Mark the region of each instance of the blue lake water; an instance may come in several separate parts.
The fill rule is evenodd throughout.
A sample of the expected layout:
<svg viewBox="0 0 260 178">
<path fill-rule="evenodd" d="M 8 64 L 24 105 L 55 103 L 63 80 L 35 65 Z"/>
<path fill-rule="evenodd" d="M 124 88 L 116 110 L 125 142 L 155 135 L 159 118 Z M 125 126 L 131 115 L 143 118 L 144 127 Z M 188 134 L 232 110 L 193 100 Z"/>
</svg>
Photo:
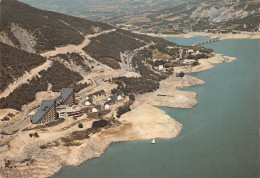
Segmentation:
<svg viewBox="0 0 260 178">
<path fill-rule="evenodd" d="M 53 177 L 58 178 L 76 177 L 83 178 L 99 178 L 106 177 L 110 178 L 131 177 L 152 177 L 161 178 L 176 177 L 181 178 L 208 177 L 213 178 L 217 177 L 226 178 L 258 178 L 260 174 L 259 169 L 260 165 L 259 154 L 260 147 L 259 138 L 260 103 L 260 60 L 260 51 L 259 53 L 260 40 L 253 40 L 245 39 L 241 40 L 226 40 L 206 45 L 204 46 L 215 50 L 215 52 L 239 58 L 231 63 L 218 64 L 212 69 L 208 71 L 191 74 L 203 80 L 207 83 L 200 86 L 187 88 L 198 93 L 199 104 L 191 109 L 183 109 L 161 108 L 178 121 L 183 124 L 183 129 L 181 133 L 177 138 L 170 140 L 157 140 L 157 145 L 151 145 L 149 141 L 141 142 L 127 142 L 112 144 L 107 150 L 101 158 L 91 160 L 77 167 L 66 167 Z M 198 37 L 195 39 L 184 39 L 168 38 L 168 40 L 185 45 L 190 45 L 201 40 L 205 40 L 205 37 Z"/>
<path fill-rule="evenodd" d="M 163 38 L 165 39 L 176 43 L 182 45 L 186 46 L 190 46 L 196 43 L 210 39 L 209 37 L 205 36 L 197 36 L 193 38 Z"/>
</svg>

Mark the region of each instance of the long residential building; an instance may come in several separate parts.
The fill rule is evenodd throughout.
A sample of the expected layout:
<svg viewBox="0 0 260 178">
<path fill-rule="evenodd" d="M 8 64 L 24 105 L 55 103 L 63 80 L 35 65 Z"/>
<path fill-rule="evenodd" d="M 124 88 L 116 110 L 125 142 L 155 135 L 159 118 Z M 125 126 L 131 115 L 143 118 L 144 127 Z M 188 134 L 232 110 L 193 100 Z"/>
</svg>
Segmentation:
<svg viewBox="0 0 260 178">
<path fill-rule="evenodd" d="M 43 101 L 42 101 L 41 105 L 37 112 L 35 114 L 31 119 L 31 123 L 36 124 L 41 124 L 52 121 L 57 119 L 58 117 L 56 110 L 56 104 L 55 100 L 45 100 Z"/>
<path fill-rule="evenodd" d="M 56 105 L 65 105 L 71 107 L 75 105 L 76 104 L 75 99 L 75 93 L 73 88 L 63 88 L 61 91 L 61 95 L 55 99 L 53 100 L 46 100 L 42 102 L 40 107 L 38 110 L 31 119 L 31 123 L 36 124 L 41 124 L 55 120 L 58 118 L 57 110 L 56 109 Z"/>
<path fill-rule="evenodd" d="M 58 105 L 62 104 L 63 105 L 67 105 L 71 107 L 72 106 L 76 104 L 75 99 L 75 93 L 73 88 L 62 88 L 61 93 L 61 95 L 55 99 Z"/>
</svg>

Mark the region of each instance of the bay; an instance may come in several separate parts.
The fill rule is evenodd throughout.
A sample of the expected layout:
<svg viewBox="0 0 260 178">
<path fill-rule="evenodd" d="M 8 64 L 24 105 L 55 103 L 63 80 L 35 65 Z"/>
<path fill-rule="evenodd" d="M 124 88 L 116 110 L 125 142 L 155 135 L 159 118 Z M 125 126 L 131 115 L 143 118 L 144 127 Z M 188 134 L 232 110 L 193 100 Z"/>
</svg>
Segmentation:
<svg viewBox="0 0 260 178">
<path fill-rule="evenodd" d="M 237 60 L 231 63 L 216 64 L 214 68 L 208 71 L 190 74 L 205 81 L 204 85 L 184 89 L 199 93 L 197 97 L 199 104 L 191 109 L 160 108 L 165 111 L 172 117 L 183 124 L 183 129 L 181 133 L 177 138 L 170 140 L 157 140 L 157 145 L 151 145 L 150 141 L 138 142 L 127 142 L 112 144 L 109 147 L 101 158 L 91 160 L 77 167 L 66 167 L 53 177 L 58 178 L 76 177 L 83 178 L 96 178 L 109 177 L 113 178 L 126 177 L 177 177 L 181 178 L 192 177 L 215 177 L 258 178 L 260 174 L 259 169 L 260 165 L 259 156 L 260 142 L 259 144 L 260 96 L 260 71 L 260 51 L 259 53 L 260 40 L 243 39 L 239 40 L 226 40 L 206 45 L 204 46 L 215 50 L 215 52 L 238 58 Z M 185 39 L 167 38 L 167 40 L 180 43 L 184 45 L 190 45 L 200 40 L 205 40 L 204 37 L 196 37 L 196 39 Z"/>
</svg>

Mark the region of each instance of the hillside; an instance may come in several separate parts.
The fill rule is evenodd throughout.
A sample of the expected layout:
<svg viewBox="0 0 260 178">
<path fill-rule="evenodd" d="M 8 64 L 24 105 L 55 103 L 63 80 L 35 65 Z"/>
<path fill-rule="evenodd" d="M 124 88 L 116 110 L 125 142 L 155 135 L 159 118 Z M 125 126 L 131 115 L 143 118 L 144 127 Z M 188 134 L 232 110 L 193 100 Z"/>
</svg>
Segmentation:
<svg viewBox="0 0 260 178">
<path fill-rule="evenodd" d="M 0 71 L 1 75 L 0 76 L 0 91 L 4 89 L 17 78 L 18 78 L 25 74 L 26 70 L 28 72 L 32 69 L 46 62 L 46 59 L 38 55 L 29 53 L 25 51 L 15 48 L 0 42 L 0 62 L 1 60 Z"/>
<path fill-rule="evenodd" d="M 198 0 L 200 1 L 185 2 L 177 5 L 173 5 L 163 9 L 148 11 L 134 15 L 129 16 L 125 16 L 113 19 L 108 22 L 122 29 L 127 29 L 133 31 L 137 31 L 145 33 L 152 33 L 175 34 L 184 33 L 193 31 L 220 32 L 224 33 L 231 32 L 236 33 L 240 31 L 247 31 L 252 32 L 259 31 L 260 7 L 260 2 L 255 0 L 249 1 L 244 0 L 238 1 L 216 0 L 206 1 Z"/>
<path fill-rule="evenodd" d="M 142 75 L 141 80 L 134 80 L 126 78 L 120 78 L 116 81 L 131 82 L 136 86 L 126 86 L 134 93 L 142 93 L 143 87 L 147 88 L 147 92 L 152 91 L 158 88 L 160 80 L 165 78 L 172 73 L 169 71 L 165 74 L 160 74 L 154 70 L 158 65 L 163 64 L 170 66 L 178 66 L 180 62 L 176 62 L 176 58 L 184 59 L 179 56 L 179 49 L 183 48 L 185 53 L 189 48 L 193 48 L 204 53 L 201 57 L 208 57 L 212 51 L 204 48 L 187 47 L 182 47 L 174 43 L 158 38 L 133 33 L 102 23 L 94 22 L 79 18 L 48 11 L 40 10 L 15 0 L 2 0 L 0 3 L 1 12 L 0 27 L 0 43 L 1 47 L 0 51 L 1 65 L 0 108 L 12 108 L 17 110 L 21 110 L 23 105 L 28 104 L 34 100 L 37 92 L 51 90 L 57 92 L 66 87 L 71 87 L 75 88 L 77 92 L 85 88 L 99 79 L 99 75 L 111 77 L 117 77 L 125 74 L 130 70 L 130 64 L 135 66 L 131 69 L 137 73 L 129 75 Z M 149 66 L 142 65 L 149 57 Z M 152 56 L 160 56 L 164 60 L 154 62 L 154 60 L 162 60 Z M 128 89 L 123 89 L 126 94 L 130 94 Z M 126 55 L 130 55 L 130 59 L 126 59 Z M 138 85 L 142 87 L 136 88 Z M 191 56 L 187 54 L 186 57 Z"/>
<path fill-rule="evenodd" d="M 9 44 L 20 48 L 26 51 L 31 52 L 37 53 L 47 51 L 53 49 L 58 46 L 63 46 L 69 44 L 79 44 L 83 41 L 86 34 L 93 34 L 99 31 L 110 29 L 113 28 L 108 25 L 79 18 L 61 14 L 37 9 L 23 3 L 19 2 L 15 0 L 2 0 L 0 4 L 1 8 L 0 15 L 1 16 L 0 23 L 0 37 L 1 41 L 5 40 Z"/>
<path fill-rule="evenodd" d="M 1 14 L 0 23 L 0 51 L 1 67 L 0 65 L 1 79 L 0 94 L 1 108 L 11 108 L 21 110 L 21 106 L 29 103 L 33 101 L 37 92 L 42 91 L 47 91 L 50 84 L 52 91 L 58 91 L 65 87 L 75 87 L 77 92 L 88 85 L 89 79 L 85 79 L 91 74 L 103 70 L 114 71 L 110 68 L 121 69 L 123 61 L 121 60 L 120 53 L 139 48 L 148 44 L 152 41 L 161 44 L 177 45 L 161 39 L 140 35 L 117 29 L 109 25 L 48 11 L 40 10 L 15 0 L 2 0 L 0 3 Z"/>
</svg>

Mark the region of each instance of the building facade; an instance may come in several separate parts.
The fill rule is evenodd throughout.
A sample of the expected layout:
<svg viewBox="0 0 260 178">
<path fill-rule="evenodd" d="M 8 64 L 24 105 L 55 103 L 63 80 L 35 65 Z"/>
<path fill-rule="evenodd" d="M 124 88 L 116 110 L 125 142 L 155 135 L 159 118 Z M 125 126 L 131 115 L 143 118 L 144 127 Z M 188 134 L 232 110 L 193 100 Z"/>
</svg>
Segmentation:
<svg viewBox="0 0 260 178">
<path fill-rule="evenodd" d="M 31 119 L 31 123 L 36 124 L 41 124 L 56 120 L 58 117 L 56 110 L 56 104 L 55 100 L 44 100 L 41 104 L 40 108 L 38 110 Z"/>
<path fill-rule="evenodd" d="M 72 106 L 76 104 L 75 97 L 75 93 L 73 88 L 63 88 L 61 91 L 61 96 L 63 100 L 62 104 L 65 105 Z"/>
</svg>

